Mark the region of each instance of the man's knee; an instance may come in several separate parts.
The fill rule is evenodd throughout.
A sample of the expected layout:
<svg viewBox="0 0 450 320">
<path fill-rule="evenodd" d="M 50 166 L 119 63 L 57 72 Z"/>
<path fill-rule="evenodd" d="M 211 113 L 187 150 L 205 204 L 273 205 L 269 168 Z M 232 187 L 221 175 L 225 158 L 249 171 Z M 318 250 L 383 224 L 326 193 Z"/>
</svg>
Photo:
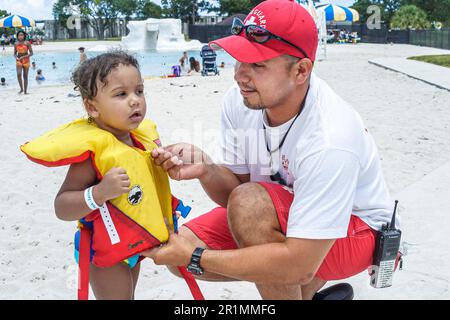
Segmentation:
<svg viewBox="0 0 450 320">
<path fill-rule="evenodd" d="M 234 189 L 231 193 L 228 200 L 227 213 L 228 219 L 230 224 L 242 223 L 246 223 L 253 218 L 257 218 L 258 210 L 265 206 L 270 205 L 270 198 L 264 188 L 260 184 L 254 183 L 244 183 Z"/>
<path fill-rule="evenodd" d="M 274 231 L 280 229 L 279 223 L 275 209 L 269 194 L 263 186 L 257 183 L 245 183 L 234 189 L 230 195 L 228 202 L 227 211 L 228 223 L 231 231 L 236 241 L 240 247 L 267 242 L 271 236 L 270 234 Z"/>
</svg>

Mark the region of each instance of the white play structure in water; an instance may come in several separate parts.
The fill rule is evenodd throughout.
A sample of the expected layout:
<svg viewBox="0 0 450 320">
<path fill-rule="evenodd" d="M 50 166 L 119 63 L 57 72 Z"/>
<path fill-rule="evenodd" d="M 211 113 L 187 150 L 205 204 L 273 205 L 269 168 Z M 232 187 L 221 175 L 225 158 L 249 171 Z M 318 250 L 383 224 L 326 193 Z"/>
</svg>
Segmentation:
<svg viewBox="0 0 450 320">
<path fill-rule="evenodd" d="M 182 29 L 182 23 L 180 19 L 155 19 L 151 18 L 143 21 L 129 21 L 127 27 L 130 32 L 126 37 L 122 37 L 121 46 L 132 51 L 148 50 L 167 51 L 190 51 L 201 50 L 203 44 L 197 40 L 186 41 Z M 326 41 L 327 37 L 326 26 L 325 12 L 316 10 L 311 0 L 307 0 L 307 4 L 302 4 L 308 11 L 315 20 L 318 30 L 319 46 L 317 52 L 317 59 L 320 60 L 326 59 L 327 54 L 326 49 Z M 297 1 L 305 3 L 305 1 Z"/>
<path fill-rule="evenodd" d="M 182 31 L 181 19 L 155 19 L 151 18 L 143 21 L 129 21 L 127 27 L 130 31 L 128 35 L 122 38 L 121 45 L 129 50 L 146 50 L 169 51 L 179 51 L 200 50 L 203 44 L 197 40 L 186 41 Z"/>
</svg>

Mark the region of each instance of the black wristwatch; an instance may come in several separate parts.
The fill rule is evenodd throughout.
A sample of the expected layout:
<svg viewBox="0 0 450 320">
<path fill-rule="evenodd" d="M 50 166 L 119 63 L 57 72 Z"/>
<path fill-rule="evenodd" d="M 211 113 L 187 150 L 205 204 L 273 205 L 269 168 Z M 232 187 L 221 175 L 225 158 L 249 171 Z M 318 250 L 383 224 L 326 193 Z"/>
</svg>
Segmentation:
<svg viewBox="0 0 450 320">
<path fill-rule="evenodd" d="M 187 267 L 187 270 L 191 273 L 195 275 L 202 275 L 204 271 L 203 270 L 200 266 L 200 262 L 201 256 L 205 248 L 203 248 L 197 247 L 194 251 L 191 257 L 190 263 Z"/>
</svg>

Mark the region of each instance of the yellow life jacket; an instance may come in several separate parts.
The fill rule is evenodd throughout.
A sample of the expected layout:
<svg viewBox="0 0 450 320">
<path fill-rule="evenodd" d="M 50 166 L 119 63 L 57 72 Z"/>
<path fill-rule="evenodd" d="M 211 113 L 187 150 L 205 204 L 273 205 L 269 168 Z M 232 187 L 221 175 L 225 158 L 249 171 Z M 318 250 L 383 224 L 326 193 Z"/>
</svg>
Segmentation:
<svg viewBox="0 0 450 320">
<path fill-rule="evenodd" d="M 150 154 L 151 150 L 160 146 L 159 139 L 155 124 L 148 120 L 144 120 L 139 127 L 130 133 L 136 147 L 131 147 L 118 140 L 112 133 L 97 127 L 94 123 L 90 123 L 85 119 L 79 119 L 57 128 L 21 146 L 21 150 L 34 162 L 50 167 L 59 166 L 82 162 L 90 158 L 99 181 L 112 167 L 120 167 L 125 169 L 131 183 L 129 192 L 107 202 L 107 207 L 112 220 L 113 229 L 118 233 L 118 242 L 114 243 L 108 230 L 108 226 L 100 210 L 95 210 L 82 221 L 85 225 L 93 222 L 92 248 L 94 253 L 91 259 L 94 264 L 103 267 L 111 266 L 136 254 L 168 240 L 169 234 L 164 218 L 167 222 L 169 227 L 173 229 L 173 201 L 167 174 L 163 169 L 155 164 Z"/>
</svg>

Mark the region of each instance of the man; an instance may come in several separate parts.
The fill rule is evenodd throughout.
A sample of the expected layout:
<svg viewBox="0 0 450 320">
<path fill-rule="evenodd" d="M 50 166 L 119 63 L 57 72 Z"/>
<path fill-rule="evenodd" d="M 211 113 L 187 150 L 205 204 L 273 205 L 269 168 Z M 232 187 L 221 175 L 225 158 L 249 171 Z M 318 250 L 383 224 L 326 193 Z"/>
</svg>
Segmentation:
<svg viewBox="0 0 450 320">
<path fill-rule="evenodd" d="M 237 84 L 228 91 L 224 100 L 222 117 L 221 164 L 214 164 L 206 154 L 197 148 L 186 144 L 179 144 L 152 151 L 153 158 L 176 180 L 199 179 L 207 194 L 221 206 L 183 225 L 178 235 L 172 234 L 167 244 L 143 254 L 154 259 L 156 264 L 166 264 L 175 273 L 173 266 L 186 265 L 203 280 L 243 280 L 255 283 L 263 299 L 310 299 L 327 281 L 347 278 L 365 270 L 371 265 L 375 241 L 375 232 L 390 220 L 394 204 L 391 200 L 382 174 L 376 146 L 358 114 L 323 81 L 312 73 L 318 40 L 316 26 L 308 12 L 295 2 L 286 0 L 270 0 L 261 3 L 251 11 L 244 22 L 235 21 L 232 36 L 213 41 L 211 45 L 220 46 L 236 59 L 235 78 Z"/>
</svg>

